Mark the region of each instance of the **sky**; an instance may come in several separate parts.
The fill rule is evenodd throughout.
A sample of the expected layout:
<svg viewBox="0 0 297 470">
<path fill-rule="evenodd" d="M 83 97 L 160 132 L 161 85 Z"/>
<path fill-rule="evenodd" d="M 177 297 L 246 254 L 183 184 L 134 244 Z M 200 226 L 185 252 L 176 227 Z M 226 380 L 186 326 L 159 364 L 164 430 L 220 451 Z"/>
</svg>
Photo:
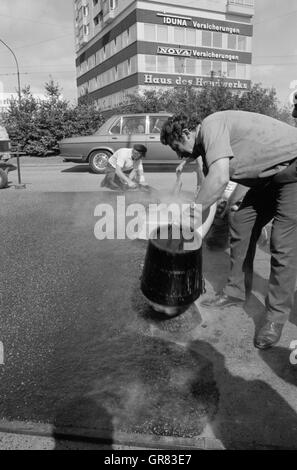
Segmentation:
<svg viewBox="0 0 297 470">
<path fill-rule="evenodd" d="M 61 85 L 63 96 L 72 102 L 76 100 L 75 54 L 72 0 L 0 0 L 0 38 L 12 48 L 18 59 L 21 75 L 21 86 L 30 85 L 32 92 L 42 93 L 44 89 L 44 83 L 52 78 Z M 256 7 L 253 22 L 254 26 L 252 82 L 260 83 L 264 86 L 276 88 L 278 98 L 282 104 L 287 104 L 290 91 L 290 82 L 297 79 L 297 43 L 296 39 L 297 5 L 297 0 L 255 0 Z M 6 48 L 0 44 L 0 79 L 4 84 L 5 92 L 15 92 L 17 85 L 17 78 L 15 74 L 15 64 L 12 56 Z"/>
</svg>

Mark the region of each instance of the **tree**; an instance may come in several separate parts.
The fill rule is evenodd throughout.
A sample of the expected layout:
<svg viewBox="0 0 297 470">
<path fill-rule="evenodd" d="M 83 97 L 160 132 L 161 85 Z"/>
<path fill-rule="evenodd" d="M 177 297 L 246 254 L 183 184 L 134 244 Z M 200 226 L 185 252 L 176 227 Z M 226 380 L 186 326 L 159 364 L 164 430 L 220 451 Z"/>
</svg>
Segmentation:
<svg viewBox="0 0 297 470">
<path fill-rule="evenodd" d="M 45 100 L 34 99 L 29 87 L 25 87 L 22 91 L 20 104 L 17 100 L 12 100 L 7 114 L 3 117 L 2 121 L 8 132 L 13 145 L 18 147 L 22 150 L 31 155 L 46 155 L 59 152 L 58 142 L 62 139 L 74 135 L 84 135 L 94 133 L 102 124 L 104 120 L 101 114 L 93 105 L 87 104 L 82 104 L 77 106 L 73 106 L 66 100 L 62 96 L 62 91 L 58 83 L 56 83 L 51 79 L 45 86 Z"/>
<path fill-rule="evenodd" d="M 220 82 L 217 86 L 208 85 L 199 90 L 191 85 L 160 90 L 145 90 L 129 96 L 129 102 L 115 111 L 120 112 L 128 112 L 132 113 L 143 112 L 153 112 L 166 111 L 172 113 L 185 112 L 190 114 L 195 113 L 202 119 L 211 114 L 217 111 L 232 109 L 238 109 L 265 114 L 284 121 L 294 125 L 294 121 L 288 108 L 280 106 L 277 97 L 275 89 L 270 89 L 264 88 L 259 84 L 253 84 L 250 90 L 244 91 L 234 91 L 227 87 L 223 79 L 219 78 L 215 80 Z"/>
</svg>

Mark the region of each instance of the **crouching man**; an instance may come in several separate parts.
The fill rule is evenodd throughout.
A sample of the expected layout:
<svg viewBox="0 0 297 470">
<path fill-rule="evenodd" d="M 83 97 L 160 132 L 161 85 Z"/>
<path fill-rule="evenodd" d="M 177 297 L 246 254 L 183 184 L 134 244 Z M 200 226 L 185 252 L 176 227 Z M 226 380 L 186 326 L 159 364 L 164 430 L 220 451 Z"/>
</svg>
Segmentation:
<svg viewBox="0 0 297 470">
<path fill-rule="evenodd" d="M 106 187 L 110 189 L 116 190 L 120 189 L 124 190 L 129 189 L 136 189 L 140 185 L 145 185 L 145 181 L 142 160 L 146 156 L 147 148 L 143 145 L 137 144 L 130 148 L 122 148 L 115 152 L 110 158 L 107 165 L 105 177 L 101 183 L 101 187 Z"/>
<path fill-rule="evenodd" d="M 297 274 L 297 129 L 287 124 L 264 115 L 242 111 L 231 110 L 213 113 L 200 123 L 192 117 L 183 114 L 174 116 L 165 123 L 161 131 L 161 143 L 168 145 L 180 156 L 202 156 L 206 176 L 196 199 L 194 209 L 194 217 L 196 212 L 197 220 L 201 220 L 201 208 L 206 209 L 221 198 L 230 179 L 249 188 L 240 206 L 232 218 L 230 229 L 230 247 L 231 269 L 227 284 L 222 292 L 203 304 L 210 307 L 228 308 L 245 300 L 245 272 L 251 272 L 255 253 L 255 244 L 261 234 L 262 228 L 272 220 L 272 225 L 270 247 L 271 251 L 270 276 L 266 301 L 266 312 L 262 326 L 257 333 L 254 342 L 255 346 L 260 349 L 265 349 L 274 345 L 279 341 L 284 324 L 288 319 L 293 306 Z"/>
</svg>

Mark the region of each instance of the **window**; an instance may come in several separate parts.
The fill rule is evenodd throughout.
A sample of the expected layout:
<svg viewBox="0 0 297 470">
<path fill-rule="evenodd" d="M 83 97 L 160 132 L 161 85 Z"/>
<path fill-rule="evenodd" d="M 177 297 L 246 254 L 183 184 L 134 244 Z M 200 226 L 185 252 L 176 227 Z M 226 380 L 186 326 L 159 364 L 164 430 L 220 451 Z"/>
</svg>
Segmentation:
<svg viewBox="0 0 297 470">
<path fill-rule="evenodd" d="M 157 41 L 162 42 L 168 43 L 168 27 L 166 26 L 162 26 L 158 25 L 157 28 Z"/>
<path fill-rule="evenodd" d="M 97 89 L 97 79 L 95 78 L 89 81 L 89 91 L 91 92 Z"/>
<path fill-rule="evenodd" d="M 222 63 L 219 61 L 213 61 L 212 64 L 212 71 L 215 76 L 221 76 L 222 74 Z"/>
<path fill-rule="evenodd" d="M 121 47 L 124 48 L 128 46 L 128 41 L 129 39 L 128 32 L 127 30 L 123 32 L 121 36 L 122 36 Z"/>
<path fill-rule="evenodd" d="M 247 40 L 246 36 L 238 36 L 238 50 L 245 51 L 247 50 Z"/>
<path fill-rule="evenodd" d="M 88 16 L 89 14 L 89 6 L 87 5 L 85 5 L 81 8 L 83 8 L 83 16 Z"/>
<path fill-rule="evenodd" d="M 96 6 L 97 5 L 99 0 L 93 0 L 93 5 Z"/>
<path fill-rule="evenodd" d="M 88 60 L 87 64 L 88 70 L 91 70 L 95 65 L 95 55 L 93 55 L 89 57 Z"/>
<path fill-rule="evenodd" d="M 145 71 L 154 72 L 156 72 L 156 56 L 148 55 L 146 55 L 145 58 Z"/>
<path fill-rule="evenodd" d="M 246 71 L 246 64 L 237 64 L 237 78 L 242 79 L 246 79 L 247 72 Z"/>
<path fill-rule="evenodd" d="M 104 50 L 105 54 L 104 54 L 106 59 L 108 59 L 110 57 L 111 53 L 111 43 L 107 43 L 104 48 Z"/>
<path fill-rule="evenodd" d="M 185 58 L 175 57 L 174 60 L 174 67 L 175 73 L 177 73 L 181 74 L 185 73 L 185 71 L 186 63 Z"/>
<path fill-rule="evenodd" d="M 174 28 L 174 43 L 182 45 L 186 44 L 185 43 L 185 30 L 181 28 L 175 27 Z"/>
<path fill-rule="evenodd" d="M 234 63 L 227 63 L 227 77 L 232 78 L 236 78 L 236 64 Z"/>
<path fill-rule="evenodd" d="M 169 59 L 168 57 L 158 56 L 157 59 L 157 72 L 168 73 L 168 67 L 169 69 L 168 60 Z"/>
<path fill-rule="evenodd" d="M 89 35 L 89 23 L 88 25 L 84 25 L 83 28 L 83 34 L 85 35 Z"/>
<path fill-rule="evenodd" d="M 185 73 L 191 75 L 196 75 L 196 60 L 191 59 L 187 58 L 186 60 L 185 58 Z"/>
<path fill-rule="evenodd" d="M 112 56 L 116 53 L 116 49 L 117 45 L 116 44 L 116 38 L 114 41 L 113 39 L 110 43 L 110 56 Z"/>
<path fill-rule="evenodd" d="M 157 133 L 159 134 L 162 128 L 163 124 L 167 121 L 168 117 L 168 116 L 161 117 L 155 116 L 157 117 L 152 116 L 150 117 L 149 126 L 149 133 Z"/>
<path fill-rule="evenodd" d="M 211 70 L 211 61 L 203 60 L 201 62 L 202 75 L 205 76 L 210 76 Z"/>
<path fill-rule="evenodd" d="M 186 29 L 186 45 L 190 45 L 195 46 L 196 44 L 196 33 L 195 29 Z"/>
<path fill-rule="evenodd" d="M 137 33 L 136 24 L 135 24 L 129 28 L 129 34 L 128 32 L 129 40 L 129 44 L 130 44 L 136 41 L 137 37 Z"/>
<path fill-rule="evenodd" d="M 94 24 L 95 26 L 103 24 L 102 23 L 103 19 L 103 15 L 102 10 L 99 14 L 94 17 Z"/>
<path fill-rule="evenodd" d="M 105 55 L 104 48 L 101 48 L 96 54 L 96 63 L 98 64 L 102 63 L 105 59 Z"/>
<path fill-rule="evenodd" d="M 137 56 L 134 56 L 130 58 L 130 74 L 133 74 L 137 72 Z"/>
<path fill-rule="evenodd" d="M 118 4 L 118 0 L 110 0 L 110 10 L 115 10 L 117 8 Z"/>
<path fill-rule="evenodd" d="M 118 63 L 117 70 L 117 79 L 119 80 L 126 77 L 128 74 L 128 60 L 127 60 L 123 62 L 119 64 Z"/>
<path fill-rule="evenodd" d="M 202 31 L 202 46 L 207 47 L 211 47 L 212 39 L 211 32 L 207 31 Z"/>
<path fill-rule="evenodd" d="M 119 135 L 121 132 L 121 119 L 119 119 L 110 130 L 109 133 L 115 135 Z"/>
<path fill-rule="evenodd" d="M 141 134 L 145 133 L 146 123 L 146 118 L 144 117 L 124 117 L 123 120 L 122 134 Z"/>
<path fill-rule="evenodd" d="M 156 39 L 156 29 L 154 24 L 144 24 L 144 37 L 145 39 L 149 39 L 151 41 L 155 41 Z"/>
<path fill-rule="evenodd" d="M 228 49 L 234 49 L 234 51 L 237 47 L 236 46 L 236 36 L 232 35 L 228 35 L 228 44 L 227 42 L 228 46 L 227 45 Z"/>
<path fill-rule="evenodd" d="M 222 48 L 222 33 L 213 33 L 213 47 L 218 48 Z"/>
</svg>

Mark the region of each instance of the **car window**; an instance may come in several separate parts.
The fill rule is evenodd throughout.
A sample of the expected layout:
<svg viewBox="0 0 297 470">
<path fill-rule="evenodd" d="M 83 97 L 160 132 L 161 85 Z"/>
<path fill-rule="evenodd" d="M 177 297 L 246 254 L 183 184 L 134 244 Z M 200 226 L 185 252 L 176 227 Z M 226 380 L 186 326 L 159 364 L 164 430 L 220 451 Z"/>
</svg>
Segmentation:
<svg viewBox="0 0 297 470">
<path fill-rule="evenodd" d="M 149 127 L 149 133 L 157 133 L 159 134 L 161 130 L 163 125 L 167 120 L 169 116 L 150 116 Z"/>
<path fill-rule="evenodd" d="M 123 119 L 122 134 L 144 134 L 145 132 L 146 121 L 146 117 L 124 117 Z"/>
<path fill-rule="evenodd" d="M 120 119 L 111 127 L 110 132 L 111 134 L 118 135 L 122 132 L 120 132 L 121 130 L 121 119 Z"/>
</svg>

